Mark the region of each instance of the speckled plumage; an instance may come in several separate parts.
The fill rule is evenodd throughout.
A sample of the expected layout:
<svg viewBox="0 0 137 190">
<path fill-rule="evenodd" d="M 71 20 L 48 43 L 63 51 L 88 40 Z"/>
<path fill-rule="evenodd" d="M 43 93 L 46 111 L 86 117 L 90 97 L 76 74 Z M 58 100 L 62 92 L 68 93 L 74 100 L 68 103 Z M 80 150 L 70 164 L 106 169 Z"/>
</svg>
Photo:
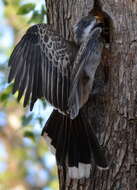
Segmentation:
<svg viewBox="0 0 137 190">
<path fill-rule="evenodd" d="M 34 104 L 37 99 L 44 97 L 58 111 L 54 110 L 42 132 L 42 134 L 47 140 L 56 154 L 57 162 L 62 165 L 67 162 L 69 168 L 70 178 L 78 178 L 89 177 L 93 158 L 98 167 L 106 168 L 107 166 L 106 160 L 95 134 L 88 122 L 84 121 L 80 109 L 87 101 L 93 85 L 95 72 L 100 62 L 104 41 L 102 34 L 102 27 L 100 22 L 94 16 L 89 16 L 81 19 L 74 27 L 74 35 L 75 43 L 69 42 L 54 32 L 50 26 L 46 24 L 38 24 L 30 27 L 15 48 L 9 60 L 9 66 L 11 67 L 9 75 L 9 83 L 14 79 L 13 93 L 18 92 L 18 99 L 19 101 L 24 94 L 24 107 L 30 102 L 30 109 L 32 110 Z M 72 174 L 74 170 L 76 174 Z"/>
<path fill-rule="evenodd" d="M 19 91 L 18 101 L 25 92 L 24 106 L 29 103 L 29 99 L 31 99 L 31 110 L 37 98 L 45 97 L 54 107 L 65 113 L 67 109 L 67 105 L 68 91 L 70 84 L 70 72 L 72 69 L 74 58 L 74 53 L 76 54 L 77 49 L 75 45 L 73 45 L 52 31 L 50 26 L 45 24 L 37 24 L 28 29 L 28 30 L 21 40 L 17 45 L 12 54 L 9 61 L 11 68 L 9 76 L 9 82 L 15 79 L 14 84 L 13 92 Z M 66 91 L 63 91 L 65 87 Z"/>
</svg>

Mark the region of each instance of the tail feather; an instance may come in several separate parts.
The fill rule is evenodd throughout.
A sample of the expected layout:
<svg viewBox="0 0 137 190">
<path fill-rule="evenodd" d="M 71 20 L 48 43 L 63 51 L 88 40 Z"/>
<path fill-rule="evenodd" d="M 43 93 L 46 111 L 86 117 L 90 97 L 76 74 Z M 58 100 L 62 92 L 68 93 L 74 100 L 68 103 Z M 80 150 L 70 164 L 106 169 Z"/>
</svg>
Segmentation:
<svg viewBox="0 0 137 190">
<path fill-rule="evenodd" d="M 70 136 L 69 151 L 69 155 L 68 153 L 69 159 L 69 165 L 72 166 L 78 166 L 78 163 L 91 163 L 91 156 L 92 152 L 90 151 L 90 147 L 89 145 L 87 136 L 85 132 L 85 126 L 83 124 L 82 118 L 80 113 L 79 116 L 75 118 L 72 122 L 73 122 L 71 126 L 70 127 L 71 132 Z M 73 159 L 71 158 L 74 157 Z"/>
<path fill-rule="evenodd" d="M 95 163 L 97 166 L 97 167 L 101 169 L 101 168 L 104 169 L 108 169 L 108 163 L 105 156 L 105 151 L 103 147 L 99 144 L 98 140 L 94 131 L 89 124 L 86 119 L 85 117 L 84 119 L 84 115 L 82 115 L 83 117 L 83 126 L 85 123 L 85 129 L 87 136 L 91 151 L 92 151 L 93 156 Z"/>
<path fill-rule="evenodd" d="M 56 151 L 55 152 L 51 151 L 57 155 L 55 156 L 59 159 L 57 160 L 62 163 L 65 158 L 66 153 L 67 149 L 66 142 L 67 144 L 67 137 L 64 135 L 67 134 L 67 125 L 65 124 L 66 120 L 66 117 L 58 112 L 57 110 L 54 110 L 51 115 L 42 131 L 42 137 L 43 135 L 46 139 L 46 142 L 48 138 L 48 144 L 51 150 L 54 148 L 52 147 L 54 147 Z"/>
<path fill-rule="evenodd" d="M 47 140 L 52 150 L 56 150 L 55 152 L 57 161 L 60 165 L 64 165 L 67 161 L 69 176 L 72 178 L 80 178 L 84 177 L 88 178 L 90 174 L 90 171 L 94 162 L 99 168 L 103 168 L 103 169 L 107 168 L 107 162 L 103 151 L 93 130 L 85 118 L 81 111 L 80 111 L 78 116 L 74 119 L 72 120 L 67 116 L 61 114 L 56 110 L 54 110 L 46 124 L 42 132 L 42 134 Z"/>
<path fill-rule="evenodd" d="M 56 145 L 56 155 L 58 162 L 62 165 L 66 159 L 66 157 L 68 150 L 69 134 L 69 127 L 71 120 L 70 122 L 69 118 L 63 115 L 62 115 L 61 114 L 57 112 L 57 114 L 59 114 L 62 116 L 62 121 L 60 124 L 61 126 L 61 131 L 60 129 L 59 134 L 55 147 Z"/>
</svg>

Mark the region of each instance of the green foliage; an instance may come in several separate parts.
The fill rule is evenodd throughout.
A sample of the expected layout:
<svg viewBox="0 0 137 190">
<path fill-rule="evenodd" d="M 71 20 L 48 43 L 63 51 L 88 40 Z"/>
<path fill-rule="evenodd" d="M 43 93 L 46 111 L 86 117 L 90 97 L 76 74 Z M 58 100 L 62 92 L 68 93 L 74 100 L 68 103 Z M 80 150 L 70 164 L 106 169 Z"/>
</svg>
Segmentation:
<svg viewBox="0 0 137 190">
<path fill-rule="evenodd" d="M 20 7 L 19 8 L 19 9 L 17 13 L 20 15 L 22 15 L 30 13 L 30 11 L 34 10 L 35 8 L 35 4 L 33 3 L 30 3 L 23 5 Z"/>
<path fill-rule="evenodd" d="M 38 115 L 37 119 L 40 125 L 42 126 L 43 122 L 43 117 L 39 116 Z"/>
<path fill-rule="evenodd" d="M 22 119 L 22 125 L 25 126 L 29 125 L 33 117 L 33 114 L 31 114 L 27 116 L 25 115 L 23 115 L 21 119 Z"/>
<path fill-rule="evenodd" d="M 45 14 L 46 16 L 46 11 L 45 6 L 42 5 L 40 10 L 35 10 L 36 5 L 33 3 L 29 3 L 24 5 L 23 4 L 20 8 L 19 6 L 19 9 L 17 13 L 19 15 L 25 15 L 29 13 L 32 13 L 31 17 L 28 22 L 28 24 L 35 23 L 42 23 L 44 20 Z"/>
<path fill-rule="evenodd" d="M 24 137 L 26 137 L 30 139 L 35 142 L 35 136 L 33 132 L 32 131 L 28 131 L 28 130 L 24 132 Z"/>
<path fill-rule="evenodd" d="M 0 102 L 4 104 L 5 106 L 8 102 L 8 100 L 10 96 L 12 89 L 12 84 L 8 86 L 0 95 Z"/>
<path fill-rule="evenodd" d="M 45 6 L 41 6 L 41 10 L 40 11 L 34 10 L 32 15 L 28 23 L 30 24 L 31 23 L 42 23 L 44 21 L 44 17 L 46 13 L 46 11 L 44 7 Z"/>
</svg>

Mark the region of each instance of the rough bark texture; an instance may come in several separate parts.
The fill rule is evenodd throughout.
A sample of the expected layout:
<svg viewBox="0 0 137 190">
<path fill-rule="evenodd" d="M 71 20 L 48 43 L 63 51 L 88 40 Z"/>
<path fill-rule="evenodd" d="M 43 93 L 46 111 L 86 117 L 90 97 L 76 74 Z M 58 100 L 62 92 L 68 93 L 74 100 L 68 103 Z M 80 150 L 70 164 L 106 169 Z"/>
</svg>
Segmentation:
<svg viewBox="0 0 137 190">
<path fill-rule="evenodd" d="M 112 24 L 110 32 L 111 38 L 110 42 L 111 46 L 110 49 L 110 55 L 106 57 L 104 62 L 98 71 L 96 78 L 99 81 L 103 81 L 104 85 L 100 88 L 98 92 L 91 96 L 87 104 L 83 109 L 87 116 L 87 118 L 91 124 L 96 130 L 101 143 L 109 150 L 111 160 L 110 165 L 110 169 L 106 171 L 101 171 L 95 168 L 92 171 L 90 179 L 77 181 L 75 180 L 68 181 L 66 168 L 59 168 L 59 173 L 60 189 L 64 190 L 67 189 L 74 189 L 81 190 L 79 189 L 98 190 L 137 190 L 137 0 L 100 0 L 99 2 L 103 11 L 105 11 L 112 20 Z M 48 14 L 48 20 L 59 33 L 67 39 L 72 40 L 72 25 L 82 16 L 88 15 L 93 8 L 94 0 L 47 0 Z M 104 73 L 104 64 L 108 71 L 107 75 L 108 77 L 107 82 Z"/>
</svg>

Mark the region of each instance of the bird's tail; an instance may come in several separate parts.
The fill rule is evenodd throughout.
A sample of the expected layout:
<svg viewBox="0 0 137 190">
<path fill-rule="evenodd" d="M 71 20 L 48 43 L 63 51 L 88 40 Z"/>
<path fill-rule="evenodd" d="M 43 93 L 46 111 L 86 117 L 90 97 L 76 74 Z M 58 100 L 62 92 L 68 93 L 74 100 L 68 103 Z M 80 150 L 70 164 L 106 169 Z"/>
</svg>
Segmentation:
<svg viewBox="0 0 137 190">
<path fill-rule="evenodd" d="M 56 155 L 57 162 L 62 166 L 67 163 L 68 167 L 69 177 L 72 178 L 83 178 L 83 177 L 87 178 L 90 176 L 90 172 L 94 163 L 100 168 L 105 169 L 108 167 L 106 159 L 104 153 L 104 151 L 100 145 L 96 136 L 93 130 L 86 120 L 83 117 L 81 110 L 79 114 L 76 118 L 72 120 L 68 117 L 59 113 L 57 110 L 54 110 L 43 129 L 42 134 L 45 138 L 50 147 L 52 152 Z"/>
</svg>

